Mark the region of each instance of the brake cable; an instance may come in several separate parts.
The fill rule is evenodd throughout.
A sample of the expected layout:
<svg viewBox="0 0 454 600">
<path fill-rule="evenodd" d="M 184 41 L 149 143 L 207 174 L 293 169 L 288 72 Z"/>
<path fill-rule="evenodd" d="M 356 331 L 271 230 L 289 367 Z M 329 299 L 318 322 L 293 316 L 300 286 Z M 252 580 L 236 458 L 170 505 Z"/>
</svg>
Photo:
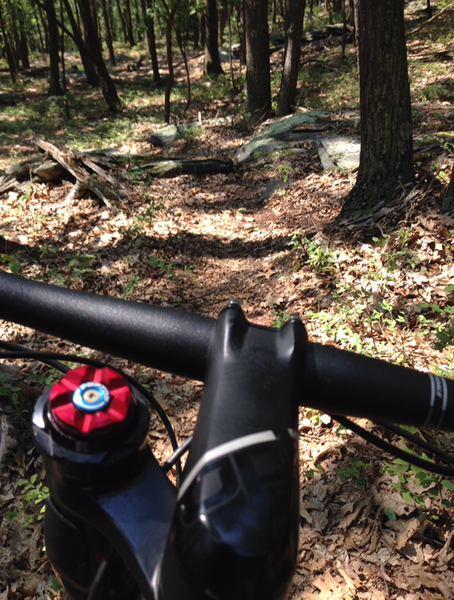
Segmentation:
<svg viewBox="0 0 454 600">
<path fill-rule="evenodd" d="M 330 415 L 337 421 L 346 428 L 349 429 L 364 439 L 372 443 L 379 448 L 412 465 L 438 475 L 454 477 L 454 468 L 443 466 L 413 455 L 406 451 L 399 448 L 353 422 L 348 418 L 336 415 Z M 415 443 L 435 454 L 439 455 L 442 451 L 431 445 L 426 442 L 423 444 Z M 443 460 L 454 464 L 454 457 L 444 452 Z M 394 427 L 387 424 L 375 423 L 393 431 Z M 406 436 L 399 432 L 398 435 Z M 416 436 L 412 436 L 416 439 Z"/>
</svg>

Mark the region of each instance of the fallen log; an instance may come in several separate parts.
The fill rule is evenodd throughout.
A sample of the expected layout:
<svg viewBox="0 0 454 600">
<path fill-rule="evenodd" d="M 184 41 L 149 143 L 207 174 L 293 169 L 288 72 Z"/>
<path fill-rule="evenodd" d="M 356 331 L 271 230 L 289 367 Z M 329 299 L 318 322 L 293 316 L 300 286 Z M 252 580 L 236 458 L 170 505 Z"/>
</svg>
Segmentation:
<svg viewBox="0 0 454 600">
<path fill-rule="evenodd" d="M 77 198 L 87 189 L 94 193 L 110 210 L 115 210 L 110 201 L 126 193 L 126 187 L 107 171 L 114 168 L 120 170 L 124 179 L 139 172 L 162 178 L 171 178 L 186 174 L 198 176 L 212 174 L 227 174 L 233 172 L 233 161 L 229 159 L 152 159 L 149 155 L 123 154 L 116 150 L 111 149 L 96 151 L 76 151 L 50 143 L 35 135 L 35 144 L 46 152 L 46 156 L 33 157 L 6 170 L 0 177 L 0 195 L 9 191 L 19 189 L 25 183 L 45 182 L 68 179 L 74 182 L 74 186 L 70 193 L 70 197 Z M 123 168 L 129 163 L 130 169 Z"/>
<path fill-rule="evenodd" d="M 182 175 L 187 175 L 226 174 L 231 173 L 233 169 L 233 161 L 230 159 L 226 160 L 220 159 L 194 160 L 190 159 L 162 159 L 160 160 L 154 160 L 137 167 L 137 170 L 145 171 L 156 177 L 166 178 L 170 178 Z"/>
</svg>

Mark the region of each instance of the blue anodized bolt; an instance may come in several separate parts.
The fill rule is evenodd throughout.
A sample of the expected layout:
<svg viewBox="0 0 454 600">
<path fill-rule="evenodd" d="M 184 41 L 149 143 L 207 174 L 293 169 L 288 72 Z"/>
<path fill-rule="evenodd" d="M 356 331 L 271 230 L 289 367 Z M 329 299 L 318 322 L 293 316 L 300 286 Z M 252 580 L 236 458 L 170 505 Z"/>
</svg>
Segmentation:
<svg viewBox="0 0 454 600">
<path fill-rule="evenodd" d="M 109 405 L 111 397 L 108 388 L 101 383 L 91 382 L 83 382 L 76 390 L 73 394 L 72 401 L 76 408 L 84 412 L 88 412 L 89 413 L 98 411 L 103 409 Z"/>
</svg>

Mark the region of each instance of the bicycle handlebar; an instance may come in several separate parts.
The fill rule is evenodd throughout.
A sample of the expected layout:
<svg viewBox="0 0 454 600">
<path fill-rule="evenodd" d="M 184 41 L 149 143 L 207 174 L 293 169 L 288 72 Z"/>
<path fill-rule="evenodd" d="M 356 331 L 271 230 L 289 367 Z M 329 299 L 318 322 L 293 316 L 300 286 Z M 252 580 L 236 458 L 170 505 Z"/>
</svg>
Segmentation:
<svg viewBox="0 0 454 600">
<path fill-rule="evenodd" d="M 178 494 L 152 456 L 146 442 L 149 410 L 137 389 L 130 388 L 135 399 L 114 431 L 103 425 L 94 437 L 81 428 L 69 430 L 55 417 L 67 390 L 72 390 L 69 408 L 73 415 L 77 395 L 87 386 L 95 391 L 96 403 L 105 396 L 97 374 L 75 384 L 78 374 L 70 371 L 64 387 L 61 382 L 45 392 L 36 405 L 33 420 L 35 438 L 44 460 L 50 493 L 46 510 L 46 543 L 50 560 L 76 598 L 92 598 L 107 566 L 112 591 L 119 577 L 124 581 L 113 600 L 137 599 L 137 584 L 144 600 L 260 599 L 283 600 L 296 562 L 298 521 L 298 404 L 336 415 L 364 417 L 379 421 L 454 430 L 454 382 L 328 346 L 309 343 L 302 321 L 295 315 L 279 330 L 248 323 L 238 303 L 232 302 L 217 319 L 65 289 L 27 280 L 0 271 L 0 317 L 94 349 L 171 373 L 204 381 L 205 387 L 181 487 Z M 86 425 L 92 417 L 108 418 L 101 408 L 88 406 L 92 399 L 83 396 L 81 401 Z M 95 569 L 96 557 L 107 552 L 104 568 Z"/>
<path fill-rule="evenodd" d="M 204 381 L 206 364 L 216 320 L 176 309 L 142 304 L 56 287 L 0 272 L 0 318 L 34 328 L 48 334 L 141 364 L 177 375 Z M 361 417 L 383 421 L 450 431 L 454 430 L 454 382 L 434 375 L 423 373 L 338 349 L 308 342 L 306 365 L 300 365 L 304 369 L 305 393 L 299 404 L 333 414 Z"/>
</svg>

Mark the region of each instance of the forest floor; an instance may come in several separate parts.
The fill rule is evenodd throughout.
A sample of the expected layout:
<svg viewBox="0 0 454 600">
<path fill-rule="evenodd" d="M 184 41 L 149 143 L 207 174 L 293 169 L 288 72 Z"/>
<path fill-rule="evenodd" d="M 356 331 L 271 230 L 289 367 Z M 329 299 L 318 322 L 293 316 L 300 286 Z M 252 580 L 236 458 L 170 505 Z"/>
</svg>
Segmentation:
<svg viewBox="0 0 454 600">
<path fill-rule="evenodd" d="M 397 204 L 369 219 L 352 220 L 337 228 L 330 228 L 355 180 L 355 173 L 324 171 L 314 145 L 304 142 L 298 152 L 266 156 L 227 175 L 181 176 L 169 180 L 130 176 L 131 163 L 113 173 L 128 189 L 113 213 L 93 197 L 71 198 L 72 182 L 31 183 L 0 198 L 0 235 L 14 246 L 0 255 L 0 268 L 50 283 L 155 305 L 176 307 L 215 318 L 231 299 L 239 300 L 250 322 L 279 326 L 294 312 L 302 318 L 311 341 L 351 350 L 408 367 L 453 377 L 454 219 L 440 212 L 443 175 L 449 178 L 452 160 L 443 142 L 446 132 L 453 134 L 454 108 L 445 99 L 422 103 L 416 96 L 415 137 L 419 142 L 418 185 Z M 301 523 L 297 572 L 290 592 L 291 599 L 312 600 L 449 600 L 454 598 L 454 486 L 452 482 L 411 467 L 374 447 L 321 412 L 303 407 L 300 412 Z M 42 464 L 30 436 L 31 401 L 56 375 L 47 368 L 25 360 L 14 362 L 29 385 L 27 398 L 14 403 L 13 389 L 0 385 L 2 423 L 10 427 L 0 471 L 0 542 L 0 600 L 17 600 L 62 597 L 43 549 L 41 506 L 46 493 Z M 38 350 L 74 353 L 101 359 L 128 372 L 149 388 L 165 409 L 181 444 L 192 433 L 203 388 L 201 384 L 121 361 L 11 323 L 0 322 L 0 338 Z M 204 108 L 204 120 L 232 112 L 234 123 L 204 126 L 200 132 L 163 149 L 152 148 L 144 139 L 157 126 L 141 116 L 140 101 L 147 102 L 143 93 L 135 97 L 135 119 L 117 146 L 122 152 L 188 158 L 232 158 L 258 131 L 246 129 L 235 108 L 236 97 L 214 97 Z M 79 124 L 65 126 L 61 110 L 49 102 L 33 129 L 45 139 L 70 145 L 79 126 L 82 133 L 76 147 L 114 145 L 116 124 L 89 100 L 87 90 L 87 112 L 73 115 Z M 3 169 L 35 152 L 28 127 L 9 132 L 0 154 Z M 162 423 L 152 414 L 149 438 L 158 460 L 165 461 L 172 452 Z M 415 430 L 418 435 L 453 453 L 454 436 Z M 44 81 L 23 87 L 30 105 L 43 101 Z M 202 55 L 191 59 L 191 77 L 195 86 L 207 84 L 202 75 Z M 374 424 L 360 419 L 360 425 L 403 447 L 405 442 Z M 339 64 L 338 47 L 322 47 L 325 65 Z M 141 74 L 122 72 L 120 90 L 132 89 Z M 106 122 L 105 139 L 95 138 L 89 124 Z M 286 184 L 264 199 L 264 191 L 273 178 Z M 304 59 L 320 62 L 321 50 L 314 46 Z M 441 76 L 435 75 L 423 85 L 437 84 Z M 187 120 L 197 119 L 197 102 Z M 207 90 L 216 89 L 217 82 L 208 82 Z M 59 115 L 52 125 L 52 111 Z"/>
</svg>

